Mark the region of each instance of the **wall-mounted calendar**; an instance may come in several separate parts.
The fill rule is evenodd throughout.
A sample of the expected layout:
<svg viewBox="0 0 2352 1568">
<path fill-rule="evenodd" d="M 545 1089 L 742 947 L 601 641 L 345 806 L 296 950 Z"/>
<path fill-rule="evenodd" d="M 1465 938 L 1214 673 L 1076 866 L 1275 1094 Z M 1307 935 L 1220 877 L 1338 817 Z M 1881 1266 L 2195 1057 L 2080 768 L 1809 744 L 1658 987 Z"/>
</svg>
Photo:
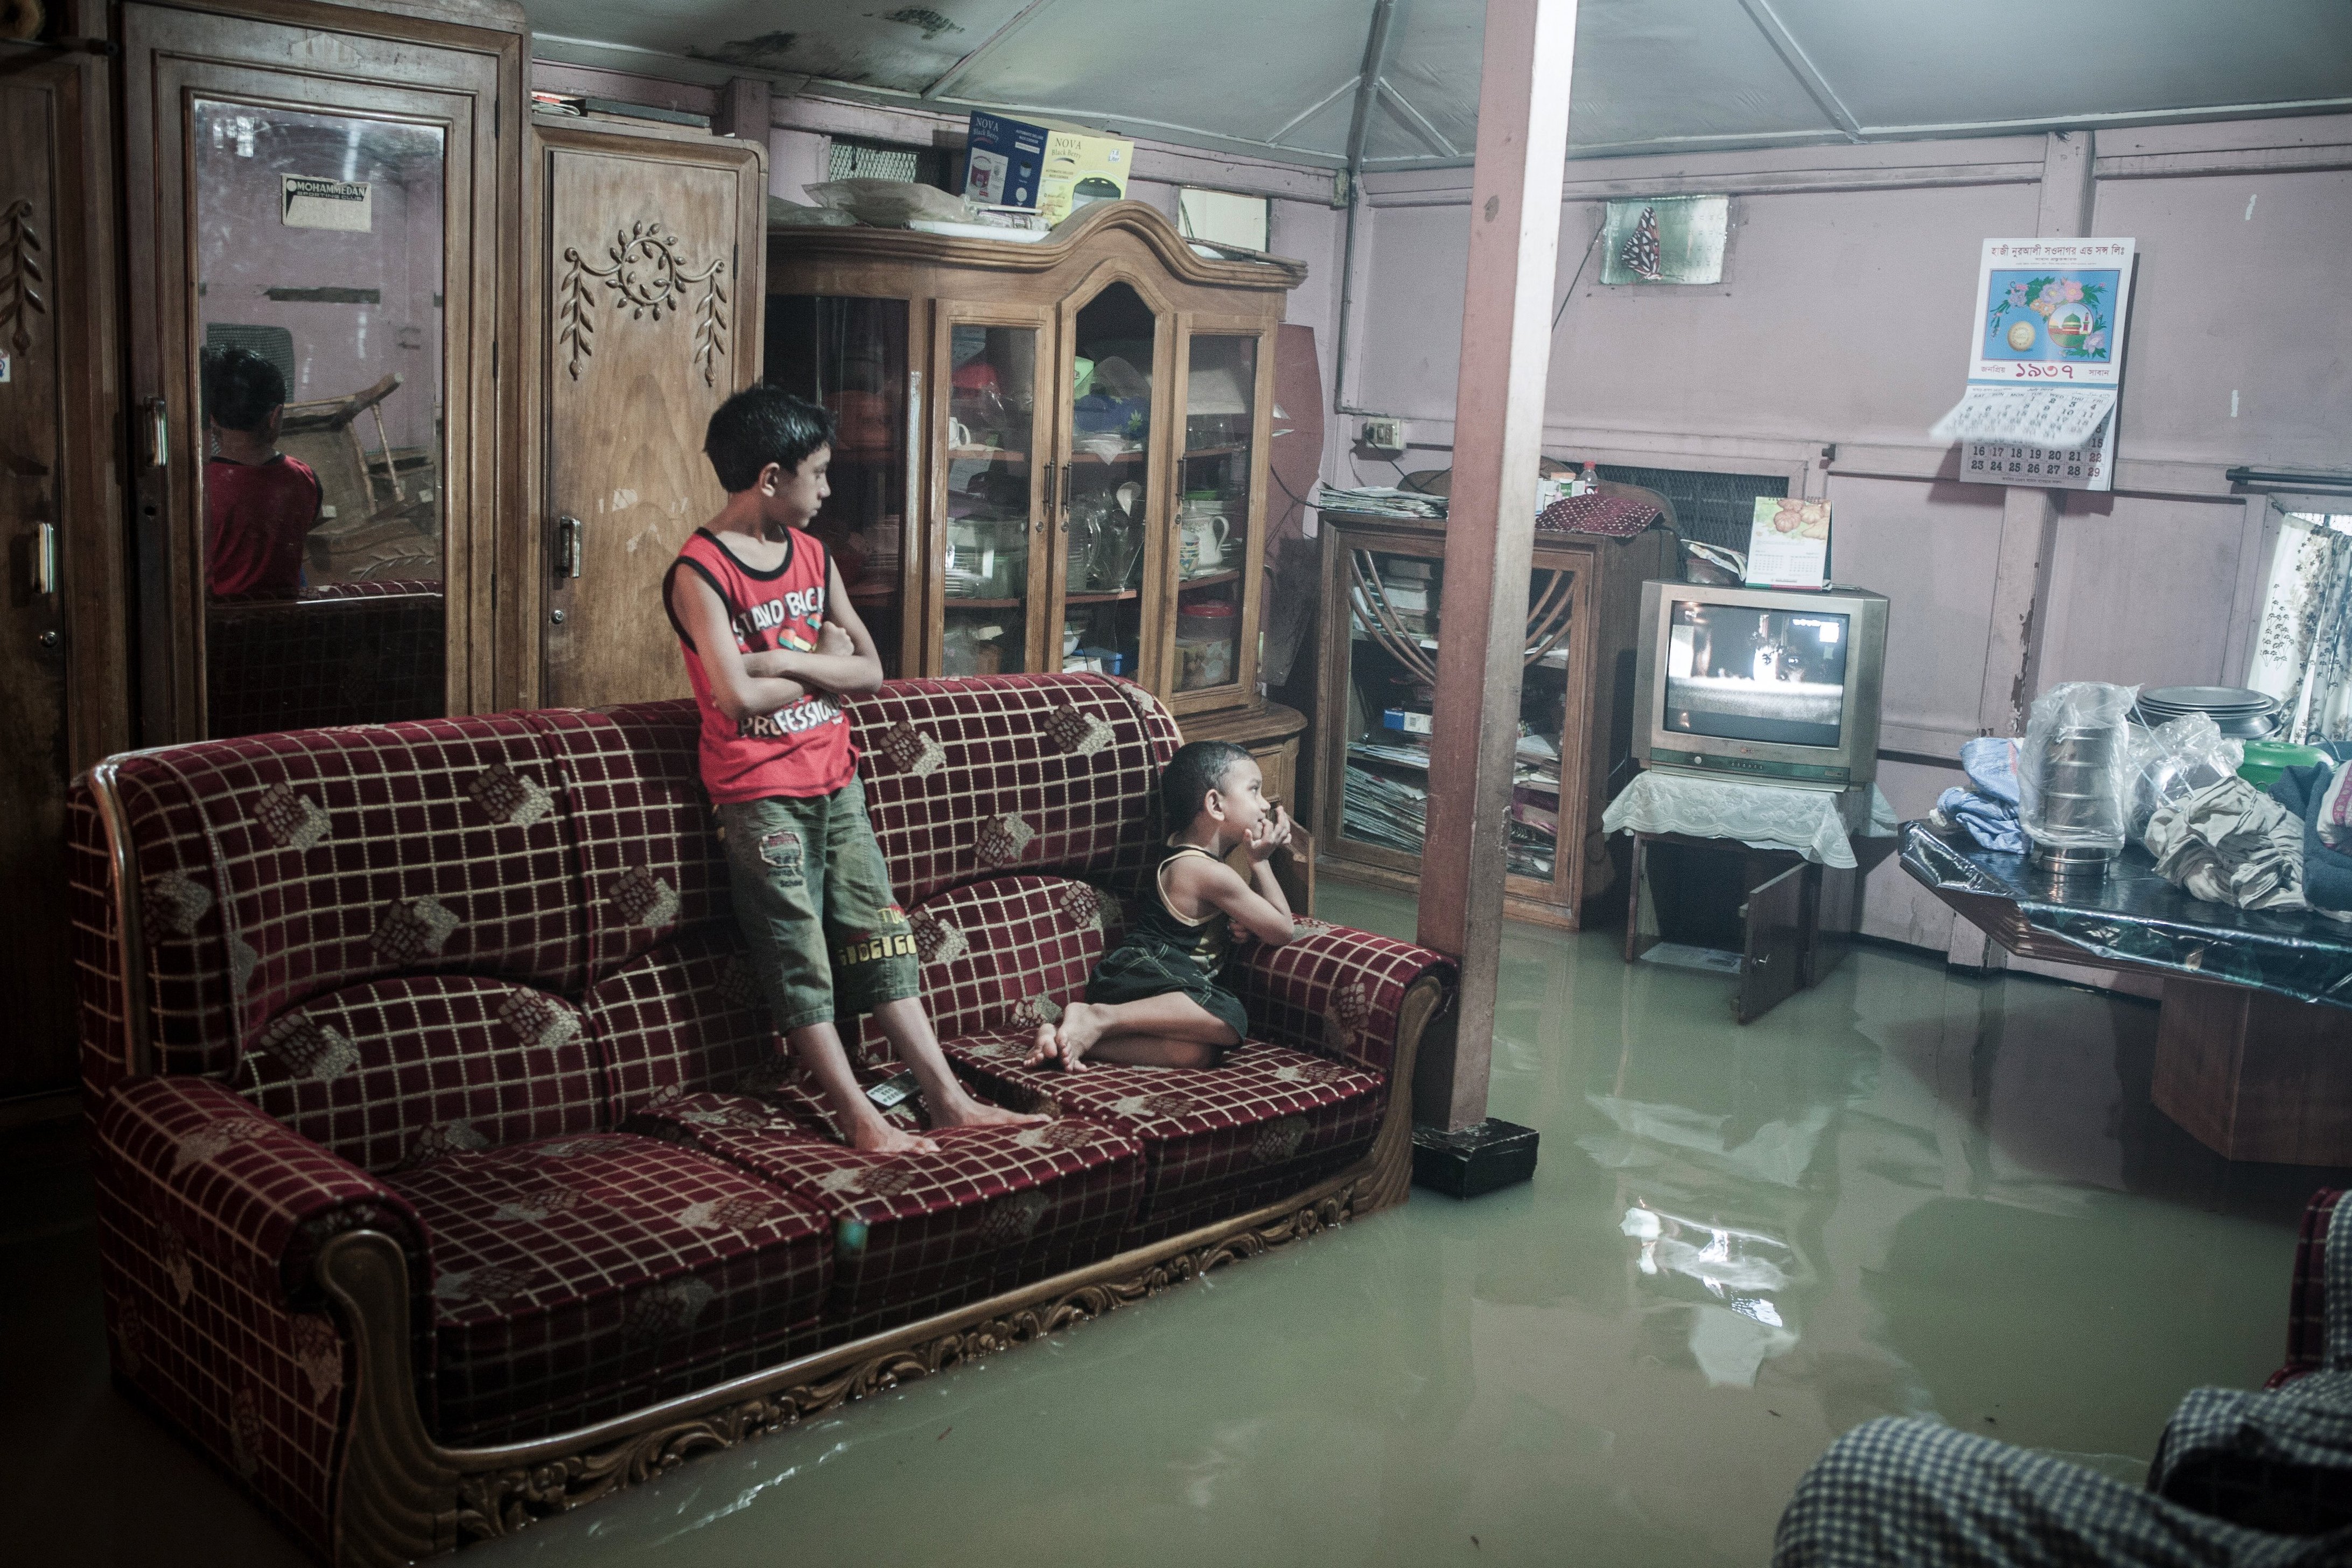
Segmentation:
<svg viewBox="0 0 2352 1568">
<path fill-rule="evenodd" d="M 1935 438 L 1962 443 L 1960 479 L 1969 481 L 2100 490 L 2112 489 L 2115 422 L 2136 246 L 2130 238 L 1985 240 L 1970 331 L 1969 383 L 1962 398 L 1932 430 Z"/>
</svg>

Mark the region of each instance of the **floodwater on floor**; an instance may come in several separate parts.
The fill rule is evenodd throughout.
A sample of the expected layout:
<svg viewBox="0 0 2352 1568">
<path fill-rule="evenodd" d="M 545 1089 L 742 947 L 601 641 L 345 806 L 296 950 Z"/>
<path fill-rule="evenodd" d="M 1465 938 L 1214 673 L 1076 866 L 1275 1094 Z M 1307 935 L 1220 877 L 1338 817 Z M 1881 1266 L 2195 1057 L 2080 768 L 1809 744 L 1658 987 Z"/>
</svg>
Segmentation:
<svg viewBox="0 0 2352 1568">
<path fill-rule="evenodd" d="M 1759 1564 L 1797 1476 L 1837 1433 L 1885 1413 L 1927 1415 L 2139 1479 L 2171 1406 L 2198 1384 L 2256 1384 L 2282 1358 L 2294 1215 L 2328 1173 L 2223 1163 L 2148 1105 L 2154 1006 L 2029 978 L 1961 978 L 1929 956 L 1864 947 L 1821 985 L 1740 1028 L 1723 976 L 1621 960 L 1617 936 L 1511 927 L 1504 963 L 1491 1111 L 1542 1133 L 1534 1182 L 1464 1204 L 1432 1194 L 1086 1325 L 684 1467 L 632 1492 L 464 1553 L 473 1567 L 631 1561 L 659 1548 L 691 1564 L 1390 1564 L 1528 1563 Z M 105 1563 L 295 1563 L 300 1555 L 198 1460 L 110 1390 L 104 1367 L 87 1201 L 79 1177 L 12 1172 L 0 1214 L 0 1491 L 28 1560 Z M 1326 881 L 1319 915 L 1410 936 L 1410 900 Z"/>
</svg>

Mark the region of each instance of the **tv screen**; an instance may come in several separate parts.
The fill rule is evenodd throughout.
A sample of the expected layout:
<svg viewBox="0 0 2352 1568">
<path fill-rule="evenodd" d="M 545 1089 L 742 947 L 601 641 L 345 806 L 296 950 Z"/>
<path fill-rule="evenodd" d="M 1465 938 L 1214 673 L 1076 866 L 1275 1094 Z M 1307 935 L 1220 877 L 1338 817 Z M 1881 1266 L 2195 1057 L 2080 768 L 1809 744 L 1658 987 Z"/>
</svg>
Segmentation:
<svg viewBox="0 0 2352 1568">
<path fill-rule="evenodd" d="M 1695 735 L 1824 748 L 1837 748 L 1842 738 L 1850 618 L 1847 615 L 1675 600 L 1671 602 L 1663 724 L 1666 730 Z"/>
</svg>

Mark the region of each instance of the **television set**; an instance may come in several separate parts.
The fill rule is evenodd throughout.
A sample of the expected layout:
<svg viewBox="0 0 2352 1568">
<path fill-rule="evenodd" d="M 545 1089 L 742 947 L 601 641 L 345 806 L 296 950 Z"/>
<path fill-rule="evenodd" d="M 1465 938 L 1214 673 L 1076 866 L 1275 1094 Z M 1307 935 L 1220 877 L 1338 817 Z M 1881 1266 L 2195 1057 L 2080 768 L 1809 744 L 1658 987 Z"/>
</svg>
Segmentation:
<svg viewBox="0 0 2352 1568">
<path fill-rule="evenodd" d="M 1645 767 L 1797 788 L 1840 791 L 1874 779 L 1887 600 L 1867 590 L 1835 586 L 1821 591 L 1718 586 L 1668 581 L 1644 583 L 1636 667 L 1634 747 Z"/>
</svg>

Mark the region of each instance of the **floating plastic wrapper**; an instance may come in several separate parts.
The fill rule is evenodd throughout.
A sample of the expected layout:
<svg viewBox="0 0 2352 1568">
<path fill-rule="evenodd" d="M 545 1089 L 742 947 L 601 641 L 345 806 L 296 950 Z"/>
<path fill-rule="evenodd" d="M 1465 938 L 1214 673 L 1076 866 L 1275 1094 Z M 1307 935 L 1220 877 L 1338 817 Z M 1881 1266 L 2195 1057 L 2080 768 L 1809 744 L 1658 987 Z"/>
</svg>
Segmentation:
<svg viewBox="0 0 2352 1568">
<path fill-rule="evenodd" d="M 2129 826 L 2133 773 L 2126 723 L 2139 689 L 2088 681 L 2056 686 L 2035 700 L 2019 756 L 2020 819 L 2044 862 L 2111 859 L 2124 847 Z"/>
<path fill-rule="evenodd" d="M 2242 742 L 2222 736 L 2214 720 L 2206 713 L 2192 713 L 2150 729 L 2134 725 L 2127 732 L 2133 778 L 2128 831 L 2132 841 L 2143 842 L 2155 810 L 2236 774 L 2245 757 Z"/>
</svg>

